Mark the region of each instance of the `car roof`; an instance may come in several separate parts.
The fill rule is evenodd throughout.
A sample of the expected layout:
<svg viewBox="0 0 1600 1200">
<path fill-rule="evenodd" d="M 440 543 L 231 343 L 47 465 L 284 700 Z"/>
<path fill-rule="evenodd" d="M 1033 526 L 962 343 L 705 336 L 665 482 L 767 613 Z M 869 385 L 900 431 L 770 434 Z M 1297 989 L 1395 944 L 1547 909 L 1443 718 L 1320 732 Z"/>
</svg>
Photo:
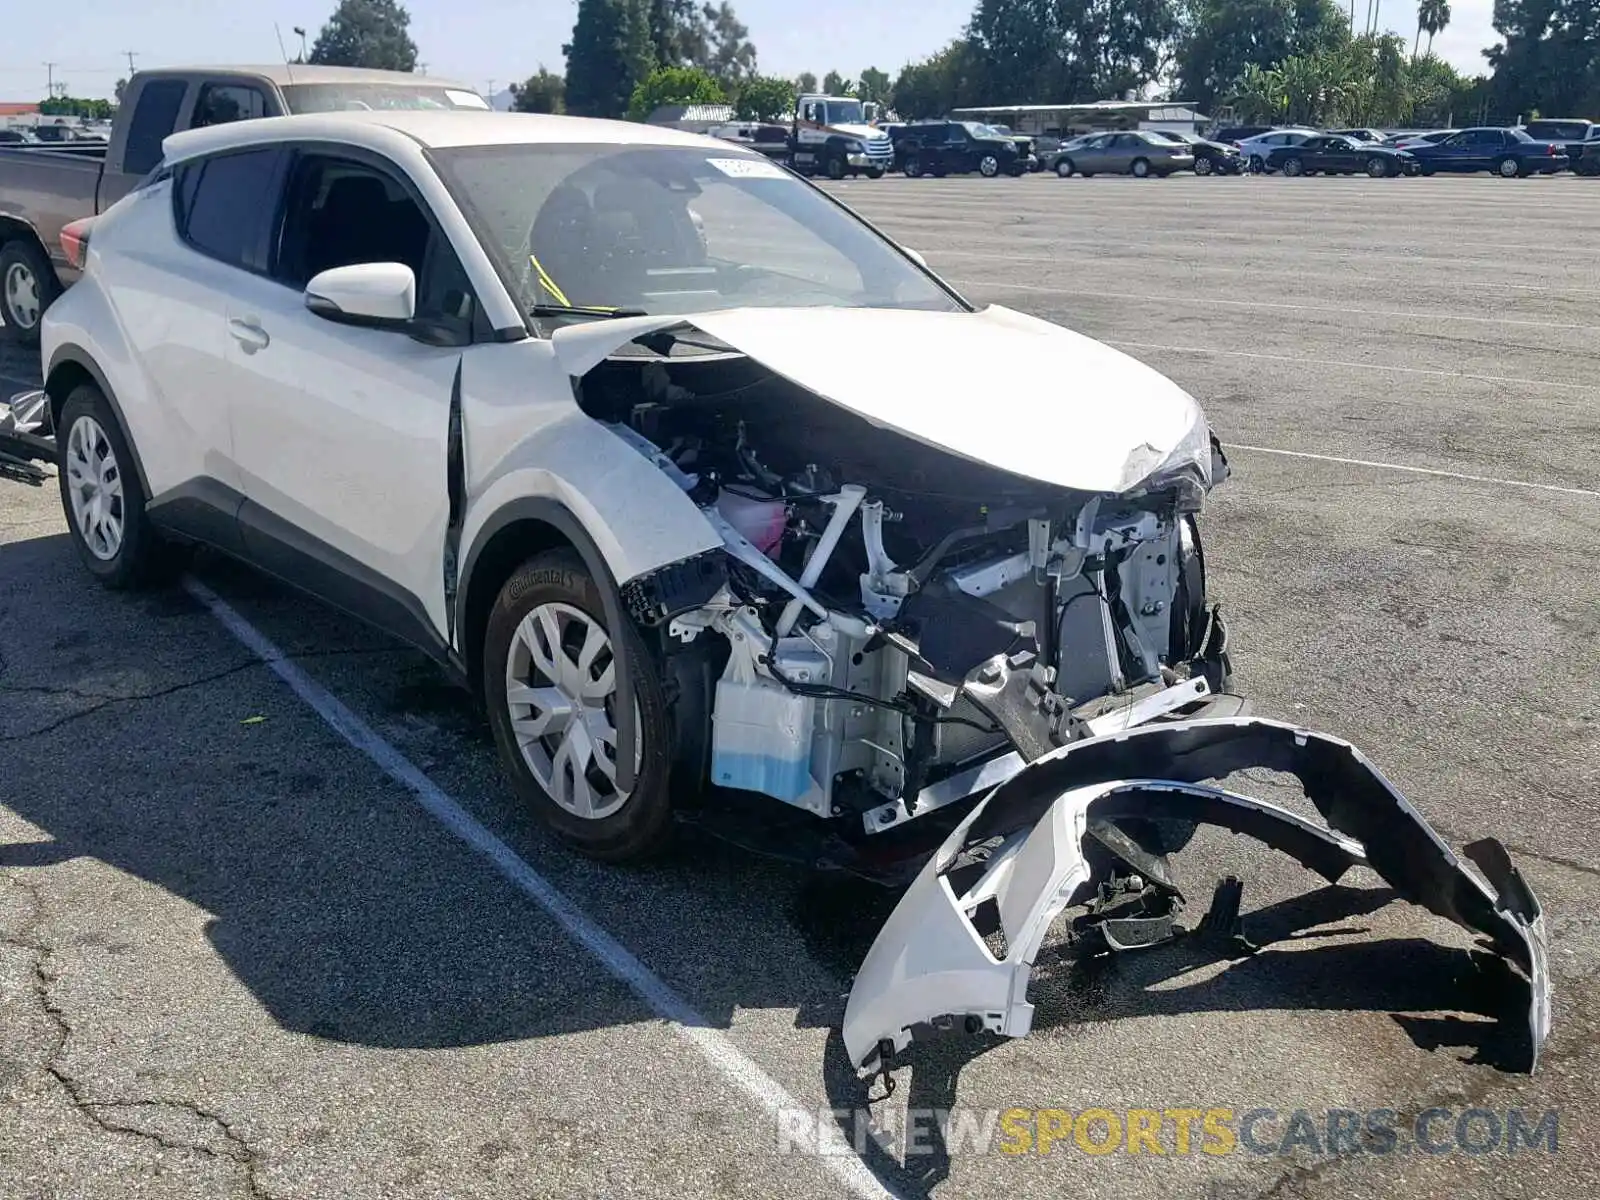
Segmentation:
<svg viewBox="0 0 1600 1200">
<path fill-rule="evenodd" d="M 263 79 L 281 86 L 300 84 L 386 83 L 428 87 L 447 87 L 469 91 L 474 90 L 456 80 L 410 72 L 305 64 L 279 64 L 243 65 L 168 66 L 138 71 L 141 77 L 181 76 L 186 78 L 239 76 Z"/>
<path fill-rule="evenodd" d="M 404 141 L 426 148 L 532 144 L 595 144 L 680 146 L 730 150 L 729 142 L 644 123 L 553 115 L 491 112 L 476 110 L 377 110 L 306 114 L 245 120 L 171 134 L 164 142 L 164 156 L 169 163 L 220 151 L 271 142 L 302 139 L 341 142 L 384 150 Z"/>
</svg>

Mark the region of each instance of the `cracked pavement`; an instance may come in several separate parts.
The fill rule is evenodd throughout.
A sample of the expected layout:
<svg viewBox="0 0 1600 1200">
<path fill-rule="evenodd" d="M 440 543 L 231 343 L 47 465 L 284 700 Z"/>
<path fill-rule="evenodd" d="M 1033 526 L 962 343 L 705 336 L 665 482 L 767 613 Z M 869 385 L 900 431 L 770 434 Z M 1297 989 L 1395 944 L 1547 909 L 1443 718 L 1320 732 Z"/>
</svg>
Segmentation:
<svg viewBox="0 0 1600 1200">
<path fill-rule="evenodd" d="M 811 1161 L 776 1154 L 774 1127 L 642 1003 L 311 712 L 183 592 L 118 596 L 95 589 L 72 556 L 54 491 L 0 479 L 0 1196 L 21 1199 L 312 1197 L 837 1196 L 840 1185 Z M 1027 1200 L 1064 1194 L 1209 1200 L 1449 1195 L 1460 1200 L 1594 1196 L 1600 1049 L 1600 813 L 1598 499 L 1239 450 L 1206 519 L 1208 562 L 1231 617 L 1238 682 L 1261 710 L 1354 740 L 1455 846 L 1485 834 L 1503 838 L 1548 909 L 1556 1023 L 1538 1076 L 1512 1074 L 1516 990 L 1454 926 L 1390 899 L 1370 874 L 1333 889 L 1247 840 L 1204 833 L 1177 866 L 1202 895 L 1219 874 L 1241 874 L 1255 957 L 1218 963 L 1177 944 L 1086 973 L 1040 959 L 1035 1035 L 1007 1045 L 940 1043 L 912 1051 L 884 1120 L 913 1107 L 1223 1107 L 1561 1110 L 1558 1154 L 1136 1155 L 868 1155 L 902 1194 Z M 1127 346 L 1198 395 L 1226 442 L 1591 489 L 1600 430 L 1593 310 L 1600 260 L 1580 236 L 1595 227 L 1593 180 L 908 180 L 890 178 L 834 189 L 975 297 L 1010 304 Z M 581 863 L 551 844 L 500 783 L 486 730 L 431 666 L 366 629 L 225 563 L 202 560 L 205 582 L 671 985 L 804 1105 L 853 1102 L 835 1031 L 849 977 L 888 906 L 870 890 L 823 888 L 798 872 L 693 838 L 668 862 L 630 871 Z M 0 388 L 32 381 L 26 358 L 0 349 Z M 1274 777 L 1254 776 L 1243 789 L 1290 800 Z"/>
</svg>

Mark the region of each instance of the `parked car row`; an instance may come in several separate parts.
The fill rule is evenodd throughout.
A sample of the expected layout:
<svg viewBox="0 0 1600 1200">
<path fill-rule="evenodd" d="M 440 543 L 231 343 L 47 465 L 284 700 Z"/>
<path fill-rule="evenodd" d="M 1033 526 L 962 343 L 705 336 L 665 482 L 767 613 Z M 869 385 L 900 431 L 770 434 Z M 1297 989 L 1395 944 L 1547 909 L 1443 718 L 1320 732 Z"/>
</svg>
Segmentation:
<svg viewBox="0 0 1600 1200">
<path fill-rule="evenodd" d="M 1257 173 L 1281 172 L 1286 175 L 1367 173 L 1372 176 L 1430 174 L 1441 172 L 1491 172 L 1508 179 L 1572 169 L 1585 174 L 1600 173 L 1600 135 L 1595 136 L 1596 153 L 1583 165 L 1583 143 L 1597 127 L 1590 126 L 1577 144 L 1551 140 L 1537 121 L 1520 127 L 1478 127 L 1386 135 L 1371 129 L 1324 131 L 1307 128 L 1280 128 L 1256 132 L 1245 129 L 1220 130 L 1218 138 L 1231 138 L 1249 169 Z"/>
</svg>

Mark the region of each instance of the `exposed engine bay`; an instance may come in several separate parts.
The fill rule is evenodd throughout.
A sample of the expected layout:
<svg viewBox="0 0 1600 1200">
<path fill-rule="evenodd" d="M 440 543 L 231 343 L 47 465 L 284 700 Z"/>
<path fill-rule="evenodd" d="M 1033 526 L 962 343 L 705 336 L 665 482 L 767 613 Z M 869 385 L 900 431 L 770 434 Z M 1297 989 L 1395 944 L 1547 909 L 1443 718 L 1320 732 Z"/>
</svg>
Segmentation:
<svg viewBox="0 0 1600 1200">
<path fill-rule="evenodd" d="M 1067 947 L 1090 956 L 1141 950 L 1181 936 L 1185 893 L 1169 860 L 1203 823 L 1251 835 L 1333 882 L 1354 866 L 1378 872 L 1401 897 L 1477 933 L 1524 978 L 1530 1070 L 1550 1029 L 1550 988 L 1543 909 L 1499 842 L 1485 837 L 1457 856 L 1355 748 L 1331 736 L 1252 716 L 1229 688 L 1228 634 L 1208 592 L 1197 514 L 1229 466 L 1201 416 L 1186 434 L 1169 425 L 1136 448 L 1088 428 L 1069 471 L 1050 471 L 1048 444 L 1013 450 L 1029 429 L 981 430 L 983 453 L 965 454 L 951 432 L 975 425 L 889 398 L 899 422 L 880 421 L 840 374 L 814 373 L 786 343 L 768 343 L 768 360 L 786 352 L 787 375 L 732 346 L 739 320 L 713 315 L 683 333 L 661 327 L 571 373 L 582 410 L 664 472 L 697 506 L 723 546 L 627 581 L 622 598 L 631 618 L 712 675 L 704 774 L 731 794 L 758 792 L 832 823 L 858 848 L 893 844 L 872 836 L 947 810 L 911 828 L 935 836 L 853 982 L 842 1033 L 853 1066 L 884 1076 L 911 1041 L 953 1030 L 1021 1037 L 1032 1027 L 1028 982 L 1050 926 L 1078 905 Z M 1222 787 L 1221 779 L 1251 766 L 1295 774 L 1326 825 Z M 1241 880 L 1223 879 L 1198 933 L 1252 953 L 1240 921 Z M 1038 436 L 1071 437 L 1093 409 Z M 1068 476 L 1126 486 L 1065 487 Z"/>
<path fill-rule="evenodd" d="M 1206 602 L 1204 562 L 1196 517 L 1205 493 L 1227 473 L 1219 448 L 1125 495 L 1077 492 L 1014 475 L 869 423 L 737 353 L 704 341 L 677 355 L 684 339 L 665 334 L 656 353 L 612 357 L 580 380 L 580 404 L 677 482 L 721 535 L 726 550 L 716 563 L 677 564 L 634 586 L 634 612 L 684 644 L 709 636 L 727 645 L 712 709 L 710 782 L 764 794 L 823 817 L 857 816 L 867 833 L 883 831 L 991 786 L 1058 745 L 1204 705 L 1223 703 L 1228 667 L 1221 617 Z"/>
</svg>

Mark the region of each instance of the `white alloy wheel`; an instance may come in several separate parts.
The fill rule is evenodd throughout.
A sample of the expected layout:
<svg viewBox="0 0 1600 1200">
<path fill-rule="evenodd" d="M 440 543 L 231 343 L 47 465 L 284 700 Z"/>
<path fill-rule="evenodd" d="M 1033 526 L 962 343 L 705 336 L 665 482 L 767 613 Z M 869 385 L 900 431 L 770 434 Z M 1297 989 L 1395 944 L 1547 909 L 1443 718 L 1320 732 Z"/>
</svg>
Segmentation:
<svg viewBox="0 0 1600 1200">
<path fill-rule="evenodd" d="M 38 325 L 42 310 L 39 281 L 31 267 L 22 262 L 13 262 L 7 269 L 3 283 L 5 313 L 8 321 L 13 321 L 20 329 L 31 330 Z"/>
<path fill-rule="evenodd" d="M 995 177 L 999 172 L 999 163 L 998 158 L 992 155 L 986 155 L 980 160 L 979 167 L 980 173 L 985 177 Z"/>
<path fill-rule="evenodd" d="M 122 546 L 125 524 L 125 501 L 121 472 L 112 446 L 100 424 L 93 417 L 81 416 L 69 429 L 65 459 L 68 487 L 74 521 L 90 553 L 98 560 L 108 562 L 115 558 Z"/>
<path fill-rule="evenodd" d="M 598 820 L 616 813 L 630 797 L 616 785 L 615 658 L 611 638 L 596 620 L 572 605 L 553 601 L 533 608 L 520 622 L 510 644 L 505 665 L 506 698 L 512 730 L 525 763 L 537 783 L 558 806 L 581 819 Z M 636 737 L 636 765 L 641 756 Z"/>
</svg>

